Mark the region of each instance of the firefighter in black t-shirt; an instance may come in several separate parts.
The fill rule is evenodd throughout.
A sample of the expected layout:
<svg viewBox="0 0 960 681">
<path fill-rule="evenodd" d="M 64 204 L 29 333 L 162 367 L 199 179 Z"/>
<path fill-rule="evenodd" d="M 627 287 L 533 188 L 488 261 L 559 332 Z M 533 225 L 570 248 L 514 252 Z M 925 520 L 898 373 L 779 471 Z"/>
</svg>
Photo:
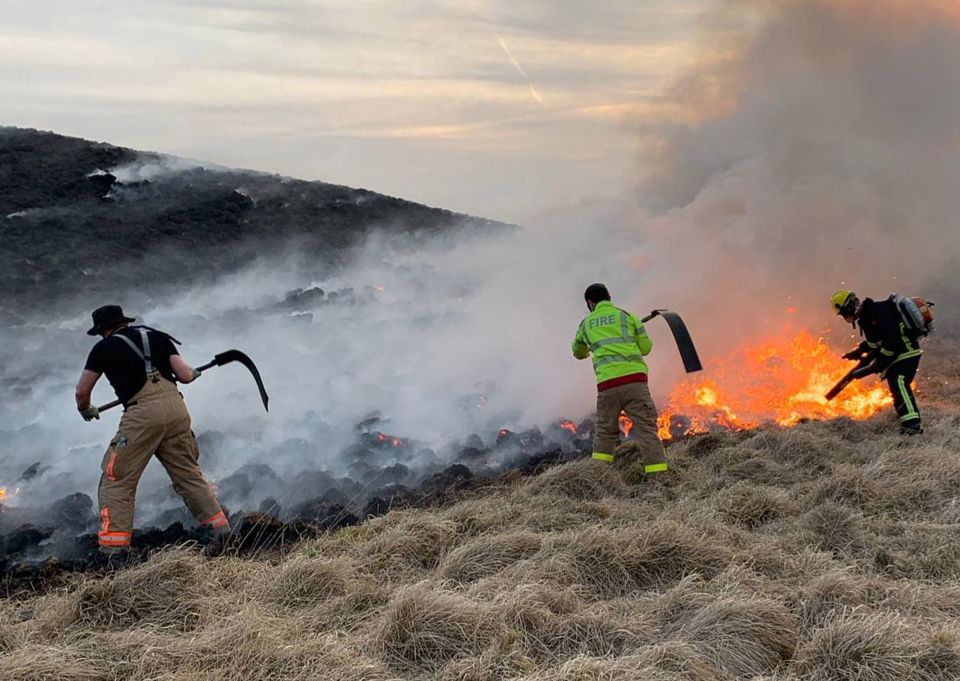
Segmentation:
<svg viewBox="0 0 960 681">
<path fill-rule="evenodd" d="M 922 353 L 916 336 L 910 333 L 894 300 L 875 301 L 869 298 L 860 300 L 853 291 L 839 290 L 833 294 L 831 302 L 836 313 L 852 324 L 858 325 L 864 340 L 857 348 L 844 355 L 844 359 L 859 360 L 866 364 L 854 372 L 853 376 L 858 379 L 876 373 L 885 379 L 892 395 L 901 426 L 901 435 L 920 435 L 923 431 L 920 413 L 911 385 L 916 375 Z"/>
<path fill-rule="evenodd" d="M 76 389 L 77 407 L 85 421 L 99 417 L 99 411 L 91 403 L 91 392 L 100 375 L 105 374 L 124 407 L 117 433 L 111 441 L 102 462 L 102 474 L 98 492 L 100 520 L 99 541 L 101 549 L 109 552 L 124 551 L 129 546 L 133 530 L 135 494 L 139 479 L 151 457 L 156 455 L 170 477 L 174 487 L 199 523 L 210 526 L 219 533 L 229 532 L 228 521 L 215 495 L 203 477 L 198 463 L 199 449 L 191 427 L 191 418 L 174 382 L 188 383 L 200 375 L 178 353 L 175 339 L 164 333 L 147 327 L 129 326 L 134 320 L 125 316 L 120 306 L 108 305 L 93 312 L 93 326 L 87 333 L 103 337 L 91 350 Z"/>
</svg>

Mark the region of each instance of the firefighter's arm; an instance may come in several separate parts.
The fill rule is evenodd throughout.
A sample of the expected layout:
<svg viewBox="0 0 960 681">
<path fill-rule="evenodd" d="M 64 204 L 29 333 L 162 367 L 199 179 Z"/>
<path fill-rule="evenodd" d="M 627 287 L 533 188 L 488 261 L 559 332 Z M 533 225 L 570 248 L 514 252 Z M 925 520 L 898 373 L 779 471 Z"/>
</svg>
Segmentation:
<svg viewBox="0 0 960 681">
<path fill-rule="evenodd" d="M 99 409 L 91 404 L 92 389 L 102 374 L 88 369 L 84 369 L 75 389 L 75 398 L 78 410 L 81 416 L 87 421 L 94 419 L 99 419 Z"/>
<path fill-rule="evenodd" d="M 578 330 L 572 345 L 572 349 L 573 355 L 576 359 L 581 360 L 587 358 L 589 355 L 589 348 L 583 336 L 583 326 L 581 325 Z"/>
<path fill-rule="evenodd" d="M 896 352 L 887 348 L 885 344 L 881 344 L 870 367 L 872 369 L 871 373 L 881 373 L 892 364 L 896 356 Z"/>
<path fill-rule="evenodd" d="M 189 383 L 200 376 L 200 372 L 192 367 L 178 354 L 174 354 L 169 357 L 172 371 L 179 382 L 184 383 Z"/>
<path fill-rule="evenodd" d="M 651 352 L 653 345 L 652 339 L 650 338 L 645 329 L 643 322 L 635 316 L 631 314 L 631 320 L 636 326 L 636 339 L 637 345 L 642 355 L 646 356 Z"/>
<path fill-rule="evenodd" d="M 854 374 L 855 378 L 860 378 L 877 373 L 883 373 L 892 363 L 896 357 L 896 351 L 891 349 L 895 347 L 898 339 L 896 334 L 889 331 L 881 336 L 872 338 L 868 337 L 864 343 L 872 354 L 865 357 L 863 367 L 856 370 Z"/>
<path fill-rule="evenodd" d="M 872 344 L 865 340 L 854 349 L 842 356 L 842 359 L 863 361 L 868 356 L 874 353 L 876 349 L 876 344 L 870 345 Z"/>
</svg>

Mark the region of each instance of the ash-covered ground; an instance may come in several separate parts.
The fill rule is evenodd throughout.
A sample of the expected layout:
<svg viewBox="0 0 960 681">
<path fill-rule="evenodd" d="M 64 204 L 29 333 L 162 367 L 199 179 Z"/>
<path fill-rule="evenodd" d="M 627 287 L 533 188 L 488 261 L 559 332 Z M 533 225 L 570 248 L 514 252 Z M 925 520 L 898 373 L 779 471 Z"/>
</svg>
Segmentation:
<svg viewBox="0 0 960 681">
<path fill-rule="evenodd" d="M 120 411 L 105 412 L 99 422 L 83 423 L 73 405 L 73 388 L 94 339 L 85 335 L 92 309 L 106 303 L 121 303 L 129 314 L 182 340 L 181 353 L 196 366 L 226 348 L 239 347 L 257 362 L 271 397 L 271 413 L 262 411 L 253 382 L 238 364 L 214 370 L 183 390 L 201 446 L 201 465 L 233 519 L 237 546 L 264 548 L 401 507 L 429 505 L 513 469 L 577 456 L 588 448 L 590 373 L 585 366 L 573 383 L 555 368 L 572 362 L 565 350 L 569 322 L 563 314 L 542 323 L 510 304 L 516 282 L 537 271 L 522 253 L 506 261 L 510 248 L 496 242 L 513 231 L 498 223 L 457 215 L 354 189 L 221 168 L 33 131 L 1 129 L 0 139 L 0 221 L 5 241 L 0 279 L 0 489 L 0 550 L 9 573 L 32 576 L 52 565 L 86 570 L 95 543 L 96 491 L 103 452 L 118 423 Z M 203 539 L 159 465 L 152 462 L 139 484 L 134 548 L 142 553 L 167 543 Z M 513 352 L 539 338 L 539 350 L 519 367 Z M 104 378 L 93 394 L 99 405 L 114 398 Z M 569 415 L 584 424 L 572 433 L 556 416 Z M 498 267 L 513 270 L 489 283 Z"/>
</svg>

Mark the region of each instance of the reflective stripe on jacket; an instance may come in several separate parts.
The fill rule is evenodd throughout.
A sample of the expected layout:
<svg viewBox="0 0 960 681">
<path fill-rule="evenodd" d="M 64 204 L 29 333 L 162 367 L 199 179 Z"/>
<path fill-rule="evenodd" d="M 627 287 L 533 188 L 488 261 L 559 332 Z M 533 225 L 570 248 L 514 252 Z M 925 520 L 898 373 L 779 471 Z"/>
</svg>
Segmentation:
<svg viewBox="0 0 960 681">
<path fill-rule="evenodd" d="M 642 322 L 635 316 L 614 306 L 610 301 L 601 301 L 595 308 L 581 323 L 572 345 L 573 354 L 578 359 L 585 359 L 588 355 L 592 355 L 594 369 L 598 383 L 633 374 L 647 374 L 648 368 L 643 358 L 652 350 L 652 342 L 645 330 Z"/>
</svg>

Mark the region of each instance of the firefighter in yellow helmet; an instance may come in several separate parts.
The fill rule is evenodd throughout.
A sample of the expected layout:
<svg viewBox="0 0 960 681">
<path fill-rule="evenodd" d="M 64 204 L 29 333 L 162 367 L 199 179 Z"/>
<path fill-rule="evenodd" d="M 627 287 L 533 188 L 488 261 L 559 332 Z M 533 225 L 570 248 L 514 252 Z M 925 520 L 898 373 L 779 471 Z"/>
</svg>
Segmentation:
<svg viewBox="0 0 960 681">
<path fill-rule="evenodd" d="M 858 327 L 864 340 L 858 347 L 844 355 L 844 359 L 859 360 L 864 365 L 854 372 L 854 377 L 858 379 L 877 373 L 887 382 L 901 425 L 901 435 L 920 435 L 923 431 L 921 417 L 911 385 L 916 375 L 922 353 L 918 343 L 918 336 L 910 332 L 894 300 L 877 301 L 867 298 L 860 300 L 852 290 L 841 289 L 832 294 L 831 303 L 833 310 L 846 321 Z"/>
<path fill-rule="evenodd" d="M 657 432 L 657 412 L 647 385 L 648 369 L 643 357 L 652 350 L 652 342 L 639 318 L 614 306 L 606 286 L 598 283 L 588 287 L 585 292 L 585 301 L 590 312 L 581 322 L 572 345 L 573 356 L 578 359 L 584 359 L 591 355 L 597 382 L 597 417 L 592 458 L 612 463 L 620 434 L 619 419 L 623 411 L 633 423 L 631 437 L 641 444 L 645 462 L 645 472 L 653 473 L 667 470 L 663 447 Z"/>
</svg>

